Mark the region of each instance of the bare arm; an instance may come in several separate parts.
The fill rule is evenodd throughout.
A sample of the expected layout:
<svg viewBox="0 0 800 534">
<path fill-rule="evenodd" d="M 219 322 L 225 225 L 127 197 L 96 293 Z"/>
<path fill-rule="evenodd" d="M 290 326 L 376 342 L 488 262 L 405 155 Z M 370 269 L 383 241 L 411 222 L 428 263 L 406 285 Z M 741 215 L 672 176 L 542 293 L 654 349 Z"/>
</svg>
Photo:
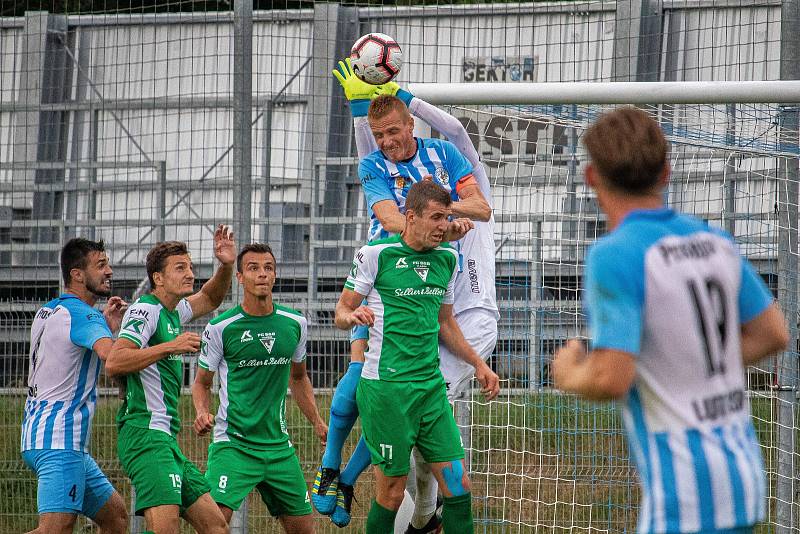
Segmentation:
<svg viewBox="0 0 800 534">
<path fill-rule="evenodd" d="M 383 227 L 387 232 L 395 234 L 401 233 L 405 226 L 405 216 L 401 214 L 397 205 L 394 201 L 388 200 L 384 200 L 375 203 L 372 207 L 373 211 Z M 444 237 L 444 241 L 455 241 L 460 239 L 470 230 L 474 228 L 474 226 L 468 217 L 451 221 L 447 232 Z M 454 206 L 460 203 L 453 203 Z"/>
<path fill-rule="evenodd" d="M 345 330 L 349 329 L 356 325 L 367 326 L 371 326 L 374 322 L 374 313 L 368 307 L 361 304 L 365 296 L 346 288 L 343 290 L 335 309 L 335 324 L 337 328 Z"/>
<path fill-rule="evenodd" d="M 585 347 L 582 342 L 574 339 L 557 351 L 552 364 L 552 371 L 556 386 L 565 392 L 574 393 L 591 400 L 610 400 L 622 398 L 629 390 L 633 383 L 636 373 L 635 360 L 632 354 L 618 350 L 606 349 L 595 350 L 587 355 Z"/>
<path fill-rule="evenodd" d="M 118 338 L 108 352 L 105 364 L 107 374 L 112 377 L 137 372 L 145 368 L 171 354 L 193 353 L 198 351 L 200 346 L 200 338 L 198 334 L 191 332 L 185 332 L 177 337 L 172 341 L 141 349 L 133 342 L 124 338 Z"/>
<path fill-rule="evenodd" d="M 773 303 L 766 310 L 750 321 L 741 325 L 741 350 L 744 365 L 752 365 L 767 356 L 785 350 L 790 340 L 785 318 L 777 305 Z"/>
<path fill-rule="evenodd" d="M 195 432 L 199 435 L 203 435 L 209 432 L 213 427 L 214 421 L 214 417 L 210 412 L 210 403 L 211 395 L 210 390 L 213 383 L 214 372 L 198 367 L 196 377 L 192 387 L 192 398 L 195 410 L 196 416 L 193 426 Z"/>
<path fill-rule="evenodd" d="M 488 400 L 494 399 L 499 394 L 499 378 L 468 343 L 465 339 L 453 315 L 453 304 L 443 304 L 440 309 L 439 316 L 439 340 L 454 354 L 475 368 L 475 376 L 481 384 L 482 391 Z"/>
<path fill-rule="evenodd" d="M 328 428 L 321 416 L 315 402 L 312 384 L 308 376 L 306 363 L 304 362 L 292 362 L 289 384 L 289 388 L 292 396 L 303 414 L 312 425 L 316 434 L 319 438 L 322 445 L 326 445 L 327 434 Z"/>
<path fill-rule="evenodd" d="M 473 220 L 485 222 L 490 220 L 492 213 L 492 209 L 484 197 L 477 183 L 473 182 L 473 185 L 467 185 L 459 189 L 458 194 L 460 200 L 452 204 L 452 212 L 454 216 L 461 217 L 465 217 Z"/>
<path fill-rule="evenodd" d="M 388 232 L 393 234 L 397 234 L 401 233 L 405 226 L 405 216 L 400 213 L 397 203 L 391 200 L 382 200 L 372 205 L 372 210 L 384 229 Z"/>
<path fill-rule="evenodd" d="M 202 287 L 198 292 L 186 298 L 192 309 L 193 318 L 197 318 L 209 313 L 221 305 L 230 287 L 236 253 L 235 244 L 232 231 L 226 226 L 220 225 L 214 233 L 214 246 L 215 256 L 221 263 L 212 277 Z"/>
</svg>

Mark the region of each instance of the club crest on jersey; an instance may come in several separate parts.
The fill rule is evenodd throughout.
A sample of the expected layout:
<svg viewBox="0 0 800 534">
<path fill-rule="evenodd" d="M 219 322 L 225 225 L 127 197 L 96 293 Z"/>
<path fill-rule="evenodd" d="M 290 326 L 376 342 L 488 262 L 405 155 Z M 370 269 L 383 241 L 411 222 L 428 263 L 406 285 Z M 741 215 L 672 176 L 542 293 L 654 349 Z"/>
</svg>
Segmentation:
<svg viewBox="0 0 800 534">
<path fill-rule="evenodd" d="M 449 181 L 449 174 L 445 168 L 441 167 L 437 167 L 434 172 L 434 176 L 437 182 L 444 186 L 448 185 Z"/>
<path fill-rule="evenodd" d="M 423 282 L 427 281 L 427 277 L 429 272 L 430 263 L 425 261 L 417 260 L 413 260 L 412 263 L 414 272 L 420 277 Z"/>
<path fill-rule="evenodd" d="M 404 177 L 402 176 L 396 176 L 395 179 L 395 187 L 398 189 L 402 189 L 406 186 L 406 181 Z"/>
<path fill-rule="evenodd" d="M 267 333 L 259 333 L 258 336 L 259 340 L 269 353 L 271 354 L 275 341 L 275 332 L 269 332 Z"/>
<path fill-rule="evenodd" d="M 170 335 L 174 335 L 176 336 L 180 334 L 180 329 L 178 328 L 173 327 L 171 323 L 167 323 L 167 330 Z"/>
<path fill-rule="evenodd" d="M 255 338 L 253 338 L 250 332 L 250 330 L 245 330 L 242 335 L 239 342 L 243 343 L 251 341 Z"/>
<path fill-rule="evenodd" d="M 397 261 L 395 267 L 396 269 L 407 268 L 408 268 L 408 264 L 406 262 L 406 258 L 404 257 L 400 257 Z"/>
</svg>

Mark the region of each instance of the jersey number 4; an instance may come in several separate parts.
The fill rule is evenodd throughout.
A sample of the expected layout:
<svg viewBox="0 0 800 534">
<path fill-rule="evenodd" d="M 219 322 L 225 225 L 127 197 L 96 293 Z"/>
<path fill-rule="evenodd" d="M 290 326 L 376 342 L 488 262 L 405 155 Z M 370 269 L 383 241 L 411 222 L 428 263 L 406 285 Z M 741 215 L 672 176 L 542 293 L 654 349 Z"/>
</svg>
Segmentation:
<svg viewBox="0 0 800 534">
<path fill-rule="evenodd" d="M 694 280 L 689 280 L 687 284 L 694 308 L 695 316 L 703 346 L 706 362 L 706 374 L 708 378 L 720 374 L 724 374 L 726 370 L 724 359 L 728 342 L 729 333 L 727 326 L 727 320 L 729 316 L 724 286 L 716 279 L 709 277 L 699 283 Z"/>
</svg>

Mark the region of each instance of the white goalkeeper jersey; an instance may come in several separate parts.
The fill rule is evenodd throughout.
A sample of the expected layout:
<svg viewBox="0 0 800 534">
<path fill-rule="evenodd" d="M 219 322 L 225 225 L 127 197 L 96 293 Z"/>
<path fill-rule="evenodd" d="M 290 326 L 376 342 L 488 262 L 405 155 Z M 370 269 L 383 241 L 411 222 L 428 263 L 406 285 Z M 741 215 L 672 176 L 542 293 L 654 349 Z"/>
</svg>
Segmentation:
<svg viewBox="0 0 800 534">
<path fill-rule="evenodd" d="M 496 300 L 494 232 L 495 222 L 493 215 L 488 222 L 474 221 L 475 228 L 462 239 L 451 244 L 459 254 L 458 274 L 456 280 L 454 310 L 455 315 L 467 310 L 477 308 L 491 311 L 497 320 L 499 316 Z M 417 98 L 413 98 L 409 107 L 409 111 L 446 136 L 472 167 L 472 172 L 488 205 L 493 206 L 490 184 L 484 168 L 467 132 L 458 120 L 442 110 Z M 356 117 L 354 121 L 356 140 L 359 158 L 364 159 L 378 149 L 366 117 Z M 419 172 L 407 172 L 408 178 L 415 181 L 426 174 L 434 174 L 424 168 L 424 161 Z M 378 230 L 372 229 L 370 233 L 378 237 L 387 237 Z M 394 166 L 389 171 L 402 174 L 401 168 Z M 404 212 L 404 203 L 398 199 L 399 208 Z"/>
<path fill-rule="evenodd" d="M 101 365 L 100 359 L 93 351 L 93 347 L 98 340 L 112 335 L 102 314 L 72 294 L 65 293 L 47 303 L 37 312 L 32 325 L 29 364 L 28 391 L 22 423 L 21 450 L 44 449 L 64 449 L 87 452 L 92 420 L 97 398 L 96 387 Z"/>
<path fill-rule="evenodd" d="M 748 527 L 764 519 L 766 486 L 761 454 L 751 418 L 740 345 L 740 325 L 755 318 L 769 306 L 773 297 L 748 262 L 740 256 L 730 237 L 697 219 L 664 209 L 632 212 L 618 227 L 591 247 L 586 263 L 585 302 L 593 349 L 616 349 L 636 357 L 636 380 L 621 408 L 631 451 L 639 473 L 642 490 L 638 533 L 689 533 Z"/>
</svg>

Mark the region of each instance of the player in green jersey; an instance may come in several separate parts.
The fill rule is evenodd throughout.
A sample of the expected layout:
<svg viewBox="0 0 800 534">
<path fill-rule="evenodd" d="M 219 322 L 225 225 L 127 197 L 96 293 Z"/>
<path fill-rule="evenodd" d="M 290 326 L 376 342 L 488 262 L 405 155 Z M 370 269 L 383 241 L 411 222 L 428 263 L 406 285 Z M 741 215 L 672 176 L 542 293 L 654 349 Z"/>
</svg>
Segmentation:
<svg viewBox="0 0 800 534">
<path fill-rule="evenodd" d="M 214 255 L 221 264 L 211 279 L 206 282 L 198 292 L 193 294 L 194 277 L 191 259 L 184 243 L 172 241 L 157 244 L 147 255 L 146 265 L 152 292 L 141 297 L 126 312 L 121 331 L 107 359 L 106 370 L 110 375 L 126 375 L 127 394 L 117 418 L 119 430 L 118 451 L 123 468 L 130 478 L 136 491 L 135 513 L 144 516 L 149 530 L 157 534 L 178 534 L 180 514 L 200 533 L 213 534 L 229 532 L 224 518 L 208 493 L 210 488 L 199 470 L 180 451 L 176 438 L 179 429 L 178 404 L 183 378 L 183 354 L 198 352 L 201 338 L 195 333 L 182 331 L 185 324 L 216 309 L 222 302 L 229 289 L 236 253 L 232 232 L 221 224 L 214 233 Z"/>
<path fill-rule="evenodd" d="M 369 512 L 366 534 L 392 534 L 396 513 L 403 499 L 412 448 L 416 447 L 431 468 L 444 496 L 443 523 L 447 534 L 473 533 L 469 479 L 463 462 L 464 454 L 439 367 L 439 342 L 477 369 L 475 374 L 487 399 L 493 399 L 499 392 L 499 378 L 465 340 L 453 316 L 453 290 L 457 269 L 457 252 L 441 242 L 449 226 L 452 200 L 447 191 L 430 181 L 420 181 L 411 186 L 406 199 L 405 226 L 401 234 L 367 244 L 358 253 L 336 308 L 335 325 L 343 330 L 364 324 L 370 327 L 366 359 L 357 391 L 357 400 L 364 436 L 376 469 L 376 498 Z M 472 226 L 469 220 L 459 220 L 460 224 Z"/>
<path fill-rule="evenodd" d="M 324 446 L 328 430 L 316 407 L 313 390 L 306 368 L 307 320 L 299 312 L 273 302 L 272 290 L 276 277 L 276 262 L 270 247 L 264 243 L 244 246 L 237 257 L 237 278 L 244 294 L 242 304 L 223 313 L 209 323 L 203 334 L 199 367 L 193 387 L 193 398 L 196 414 L 194 429 L 200 436 L 214 429 L 214 439 L 209 448 L 207 478 L 211 488 L 211 494 L 228 522 L 250 492 L 256 487 L 272 516 L 278 517 L 286 532 L 292 534 L 309 534 L 314 532 L 311 504 L 301 466 L 288 435 L 285 417 L 285 403 L 287 386 Z M 210 412 L 210 391 L 215 371 L 220 375 L 220 405 L 215 418 Z"/>
</svg>

